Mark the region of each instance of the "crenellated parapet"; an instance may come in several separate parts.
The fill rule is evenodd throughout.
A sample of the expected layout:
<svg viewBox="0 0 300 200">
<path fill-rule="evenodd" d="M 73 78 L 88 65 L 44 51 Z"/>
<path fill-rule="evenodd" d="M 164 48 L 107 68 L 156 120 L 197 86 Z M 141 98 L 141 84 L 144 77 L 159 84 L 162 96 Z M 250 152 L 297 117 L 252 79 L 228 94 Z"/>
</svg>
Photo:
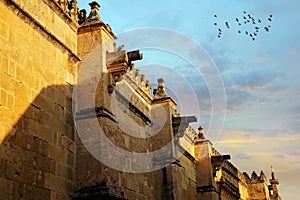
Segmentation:
<svg viewBox="0 0 300 200">
<path fill-rule="evenodd" d="M 251 175 L 251 177 L 248 183 L 252 184 L 259 183 L 266 183 L 267 181 L 267 179 L 263 171 L 261 171 L 259 176 L 257 175 L 255 171 L 253 171 Z"/>
<path fill-rule="evenodd" d="M 147 80 L 145 75 L 140 73 L 140 70 L 136 68 L 134 64 L 131 65 L 131 70 L 126 74 L 126 78 L 131 80 L 131 81 L 135 82 L 136 85 L 144 92 L 150 97 L 151 95 L 151 85 L 149 80 Z"/>
<path fill-rule="evenodd" d="M 57 2 L 64 12 L 71 17 L 73 21 L 76 21 L 78 16 L 78 12 L 77 1 L 75 0 L 58 0 Z"/>
</svg>

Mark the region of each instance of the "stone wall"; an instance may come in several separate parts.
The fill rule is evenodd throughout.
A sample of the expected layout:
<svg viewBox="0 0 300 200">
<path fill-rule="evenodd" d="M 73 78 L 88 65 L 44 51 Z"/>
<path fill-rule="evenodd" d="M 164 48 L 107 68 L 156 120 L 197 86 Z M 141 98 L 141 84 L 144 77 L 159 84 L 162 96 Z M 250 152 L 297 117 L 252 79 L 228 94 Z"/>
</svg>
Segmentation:
<svg viewBox="0 0 300 200">
<path fill-rule="evenodd" d="M 76 55 L 77 49 L 77 25 L 62 12 L 57 4 L 51 1 L 30 1 L 4 0 L 0 3 L 0 17 L 0 60 L 1 64 L 0 69 L 0 157 L 0 199 L 68 199 L 72 193 L 74 174 L 75 152 L 75 137 L 71 108 L 72 104 L 71 99 L 72 86 L 75 80 L 78 59 Z"/>
<path fill-rule="evenodd" d="M 116 38 L 109 25 L 104 23 L 98 14 L 100 4 L 91 2 L 91 17 L 81 19 L 81 27 L 77 22 L 77 10 L 76 1 L 65 1 L 45 0 L 41 1 L 1 0 L 0 5 L 0 122 L 0 199 L 39 199 L 43 200 L 74 199 L 79 200 L 104 197 L 108 199 L 160 199 L 164 200 L 199 199 L 215 200 L 220 199 L 269 199 L 269 189 L 264 175 L 250 178 L 240 172 L 228 160 L 228 156 L 220 154 L 203 135 L 203 129 L 199 127 L 199 134 L 188 125 L 196 120 L 194 116 L 182 117 L 176 110 L 176 102 L 166 94 L 163 79 L 158 79 L 158 88 L 154 89 L 154 96 L 150 95 L 151 87 L 149 82 L 135 67 L 133 61 L 143 58 L 138 51 L 128 52 L 121 47 L 117 48 L 114 42 Z M 148 155 L 169 143 L 170 147 L 165 150 L 166 155 L 139 163 L 133 158 L 125 156 L 121 158 L 113 145 L 134 154 L 142 153 Z M 152 167 L 169 161 L 170 164 L 149 172 L 136 173 L 142 165 Z M 105 137 L 113 144 L 107 147 L 99 139 L 99 124 Z M 272 177 L 272 189 L 277 193 L 278 180 Z M 118 163 L 119 171 L 104 163 Z M 75 130 L 73 114 L 75 108 L 77 127 L 78 133 Z M 72 99 L 73 88 L 78 89 L 79 95 Z M 91 152 L 89 147 L 96 147 L 97 153 Z M 73 107 L 73 102 L 82 102 Z M 85 135 L 77 134 L 83 130 Z"/>
</svg>

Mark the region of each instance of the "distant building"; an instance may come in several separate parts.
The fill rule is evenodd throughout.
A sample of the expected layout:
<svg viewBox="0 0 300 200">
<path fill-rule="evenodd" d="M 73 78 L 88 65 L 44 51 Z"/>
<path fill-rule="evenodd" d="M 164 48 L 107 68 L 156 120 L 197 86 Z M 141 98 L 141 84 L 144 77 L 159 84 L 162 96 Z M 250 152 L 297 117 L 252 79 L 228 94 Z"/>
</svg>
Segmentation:
<svg viewBox="0 0 300 200">
<path fill-rule="evenodd" d="M 151 85 L 135 66 L 133 62 L 143 58 L 139 51 L 126 51 L 122 46 L 117 48 L 114 41 L 116 37 L 109 26 L 102 21 L 98 13 L 100 5 L 96 2 L 90 3 L 91 11 L 87 17 L 84 10 L 78 10 L 76 0 L 45 0 L 41 1 L 4 0 L 0 2 L 0 116 L 0 199 L 30 199 L 51 200 L 74 199 L 78 200 L 103 199 L 138 199 L 167 200 L 172 199 L 235 200 L 280 200 L 278 183 L 273 171 L 269 183 L 263 172 L 258 176 L 254 171 L 250 178 L 246 173 L 242 173 L 229 162 L 230 156 L 219 153 L 205 137 L 201 126 L 197 132 L 190 127 L 189 123 L 198 121 L 194 116 L 181 116 L 176 109 L 176 102 L 166 93 L 163 79 L 158 77 L 158 85 L 151 96 Z M 152 162 L 138 163 L 136 159 L 126 158 L 126 162 L 119 162 L 115 156 L 119 152 L 100 149 L 99 154 L 106 156 L 107 163 L 117 163 L 120 170 L 113 169 L 99 161 L 87 149 L 89 144 L 98 145 L 102 142 L 95 139 L 98 134 L 94 119 L 110 142 L 127 151 L 136 154 L 143 153 L 147 155 L 171 143 L 162 156 L 153 157 Z M 129 173 L 133 166 L 144 165 L 150 166 L 163 165 L 153 171 L 138 173 Z M 86 67 L 93 67 L 83 74 L 82 80 L 77 80 L 79 70 Z M 74 108 L 76 112 L 76 126 L 74 125 L 72 101 L 80 102 Z M 74 88 L 78 89 L 78 94 L 72 98 Z M 130 126 L 129 121 L 138 125 L 138 128 Z M 85 132 L 84 136 L 80 136 L 77 132 Z M 147 135 L 142 139 L 134 136 Z"/>
</svg>

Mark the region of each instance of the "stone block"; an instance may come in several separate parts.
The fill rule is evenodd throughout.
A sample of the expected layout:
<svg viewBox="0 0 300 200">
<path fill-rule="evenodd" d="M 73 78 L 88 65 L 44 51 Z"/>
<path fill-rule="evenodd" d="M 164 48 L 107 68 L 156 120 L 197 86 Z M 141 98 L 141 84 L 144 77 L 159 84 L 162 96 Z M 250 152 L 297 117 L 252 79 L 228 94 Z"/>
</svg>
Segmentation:
<svg viewBox="0 0 300 200">
<path fill-rule="evenodd" d="M 42 88 L 42 82 L 40 78 L 39 77 L 35 77 L 33 82 L 35 83 L 33 84 L 32 85 L 31 89 L 36 90 L 34 91 L 39 92 Z M 31 96 L 34 97 L 34 95 Z"/>
<path fill-rule="evenodd" d="M 72 109 L 70 110 L 69 111 L 67 107 L 66 109 L 65 116 L 65 123 L 68 125 L 73 127 L 74 125 L 74 120 L 72 112 Z"/>
<path fill-rule="evenodd" d="M 52 129 L 48 128 L 47 128 L 43 125 L 36 121 L 31 119 L 28 119 L 28 129 L 30 130 L 30 134 L 31 134 L 41 139 L 50 143 L 52 143 Z"/>
<path fill-rule="evenodd" d="M 63 164 L 57 163 L 56 166 L 56 170 L 55 175 L 62 178 L 70 181 L 71 182 L 73 181 L 74 177 L 74 169 L 69 166 Z"/>
<path fill-rule="evenodd" d="M 68 124 L 66 124 L 65 127 L 66 128 L 64 133 L 66 137 L 67 137 L 73 141 L 75 141 L 75 131 L 74 127 Z"/>
<path fill-rule="evenodd" d="M 5 140 L 7 133 L 6 134 L 4 126 L 0 125 L 0 144 L 3 143 L 4 139 Z M 1 148 L 0 151 L 1 152 Z M 0 154 L 1 157 L 1 153 Z"/>
<path fill-rule="evenodd" d="M 24 193 L 25 185 L 22 183 L 15 181 L 14 180 L 12 187 L 12 199 L 23 199 L 24 195 Z"/>
<path fill-rule="evenodd" d="M 73 153 L 75 153 L 76 148 L 75 144 L 76 143 L 68 138 L 69 137 L 62 136 L 62 147 L 67 150 Z"/>
<path fill-rule="evenodd" d="M 50 192 L 50 200 L 59 200 L 59 194 L 57 192 L 51 191 Z"/>
<path fill-rule="evenodd" d="M 57 117 L 55 118 L 61 121 L 65 120 L 64 119 L 64 107 L 62 105 L 55 103 L 54 106 L 54 111 L 56 114 L 55 116 Z"/>
<path fill-rule="evenodd" d="M 8 73 L 9 64 L 7 56 L 0 54 L 1 67 L 1 71 L 5 74 L 9 74 Z"/>
<path fill-rule="evenodd" d="M 15 102 L 15 96 L 11 94 L 8 94 L 7 98 L 8 96 L 7 101 L 7 108 L 12 111 L 14 110 Z"/>
<path fill-rule="evenodd" d="M 67 157 L 66 152 L 62 149 L 52 144 L 49 144 L 48 157 L 56 161 L 61 163 L 65 163 L 66 165 L 67 161 Z"/>
<path fill-rule="evenodd" d="M 15 170 L 14 176 L 14 180 L 18 181 L 19 182 L 31 185 L 34 185 L 35 183 L 35 170 L 33 168 L 24 166 L 25 165 L 21 165 L 19 169 Z"/>
<path fill-rule="evenodd" d="M 34 79 L 28 70 L 20 67 L 17 67 L 16 70 L 16 79 L 20 82 L 24 83 L 25 85 L 25 83 L 31 87 L 33 86 L 34 82 L 34 81 L 31 80 Z"/>
<path fill-rule="evenodd" d="M 8 107 L 7 106 L 8 98 L 8 94 L 6 90 L 2 89 L 0 89 L 0 106 Z"/>
<path fill-rule="evenodd" d="M 6 81 L 1 81 L 1 88 L 3 88 L 9 93 L 16 94 L 15 91 L 16 93 L 16 88 L 17 88 L 19 84 L 18 81 L 17 81 L 11 77 L 2 73 L 0 73 L 0 80 L 4 80 Z"/>
<path fill-rule="evenodd" d="M 0 37 L 5 40 L 8 41 L 9 37 L 9 25 L 3 21 L 0 20 Z"/>
<path fill-rule="evenodd" d="M 50 200 L 50 191 L 48 189 L 40 188 L 29 185 L 25 185 L 24 194 L 23 200 Z"/>
<path fill-rule="evenodd" d="M 36 186 L 39 187 L 45 188 L 45 172 L 41 171 L 42 170 L 37 170 L 36 173 L 36 178 L 35 176 L 36 180 Z"/>
<path fill-rule="evenodd" d="M 49 142 L 41 140 L 39 146 L 39 154 L 43 156 L 47 156 L 48 155 L 49 143 Z"/>
<path fill-rule="evenodd" d="M 51 173 L 51 167 L 52 163 L 51 159 L 47 158 L 49 157 L 40 156 L 42 155 L 37 155 L 34 157 L 36 164 L 37 167 L 35 168 L 38 170 L 42 170 L 40 171 Z"/>
<path fill-rule="evenodd" d="M 16 78 L 16 63 L 14 61 L 10 60 L 10 62 L 8 70 L 8 75 L 9 75 L 14 78 Z"/>
<path fill-rule="evenodd" d="M 23 148 L 24 150 L 28 150 L 32 152 L 39 153 L 40 139 L 37 137 L 30 134 L 28 134 L 23 131 L 18 130 L 14 138 L 13 139 L 13 143 L 17 146 Z"/>
<path fill-rule="evenodd" d="M 5 180 L 7 179 L 0 178 L 0 189 L 1 187 L 0 194 L 0 199 L 6 200 L 7 199 L 11 199 L 12 195 L 12 182 L 9 180 Z"/>
<path fill-rule="evenodd" d="M 67 164 L 70 166 L 74 166 L 75 162 L 75 158 L 73 153 L 67 152 Z"/>
<path fill-rule="evenodd" d="M 30 97 L 30 93 L 28 87 L 25 86 L 24 83 L 19 82 L 19 83 L 16 88 L 15 91 L 15 95 L 20 98 L 22 98 L 27 102 L 27 106 L 31 101 L 32 103 L 32 99 Z"/>
<path fill-rule="evenodd" d="M 45 179 L 45 187 L 48 188 L 52 191 L 65 194 L 71 194 L 73 188 L 72 183 L 64 179 L 54 175 L 50 174 L 46 174 Z"/>
</svg>

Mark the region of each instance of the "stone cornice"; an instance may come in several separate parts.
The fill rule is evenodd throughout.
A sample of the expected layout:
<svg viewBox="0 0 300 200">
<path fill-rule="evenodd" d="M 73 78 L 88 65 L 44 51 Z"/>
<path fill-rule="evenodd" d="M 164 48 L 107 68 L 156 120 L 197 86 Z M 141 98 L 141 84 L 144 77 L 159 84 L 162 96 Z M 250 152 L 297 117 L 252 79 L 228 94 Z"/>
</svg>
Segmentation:
<svg viewBox="0 0 300 200">
<path fill-rule="evenodd" d="M 13 6 L 15 10 L 16 9 L 17 9 L 19 13 L 19 15 L 25 22 L 31 26 L 35 25 L 34 26 L 33 28 L 39 31 L 48 36 L 47 39 L 48 39 L 57 44 L 65 50 L 69 52 L 71 57 L 77 62 L 81 60 L 73 50 L 72 50 L 60 40 L 45 27 L 39 22 L 28 12 L 22 9 L 19 5 L 15 0 L 4 0 L 8 5 L 9 8 L 9 4 Z"/>
</svg>

